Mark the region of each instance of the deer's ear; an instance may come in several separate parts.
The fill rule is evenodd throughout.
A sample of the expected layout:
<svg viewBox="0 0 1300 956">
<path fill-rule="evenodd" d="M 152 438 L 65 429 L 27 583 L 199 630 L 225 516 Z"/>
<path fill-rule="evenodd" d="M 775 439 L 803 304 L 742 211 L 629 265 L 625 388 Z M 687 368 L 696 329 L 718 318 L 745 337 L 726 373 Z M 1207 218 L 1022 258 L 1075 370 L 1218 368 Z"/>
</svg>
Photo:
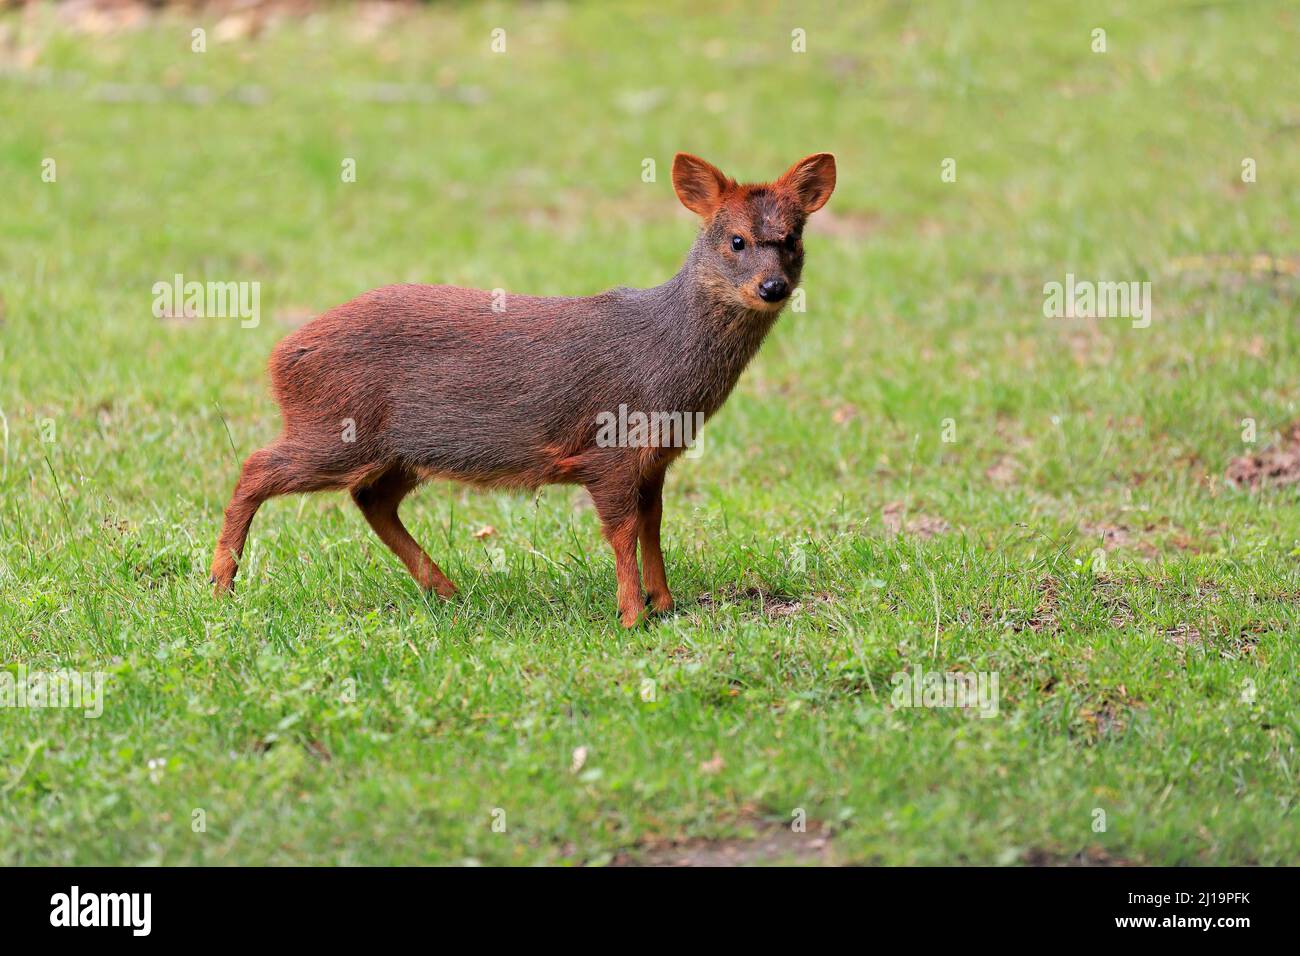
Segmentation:
<svg viewBox="0 0 1300 956">
<path fill-rule="evenodd" d="M 694 155 L 679 152 L 675 155 L 672 171 L 672 180 L 676 193 L 684 206 L 704 218 L 710 218 L 717 210 L 726 191 L 734 185 L 718 168 Z"/>
<path fill-rule="evenodd" d="M 828 201 L 836 183 L 836 165 L 834 156 L 829 153 L 819 153 L 807 157 L 794 164 L 779 180 L 781 184 L 792 191 L 797 198 L 805 214 L 810 214 L 821 208 Z"/>
</svg>

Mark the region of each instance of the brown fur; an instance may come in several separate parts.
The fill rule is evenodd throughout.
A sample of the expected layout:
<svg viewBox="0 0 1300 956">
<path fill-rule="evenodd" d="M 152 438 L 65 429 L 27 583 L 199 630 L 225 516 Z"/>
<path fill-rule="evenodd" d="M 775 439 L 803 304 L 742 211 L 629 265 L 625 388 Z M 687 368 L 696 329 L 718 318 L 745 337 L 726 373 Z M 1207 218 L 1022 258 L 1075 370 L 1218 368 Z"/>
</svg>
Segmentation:
<svg viewBox="0 0 1300 956">
<path fill-rule="evenodd" d="M 438 477 L 494 487 L 532 488 L 551 483 L 578 483 L 589 489 L 614 556 L 623 625 L 634 625 L 646 608 L 637 561 L 639 543 L 650 605 L 659 612 L 672 608 L 660 543 L 664 472 L 684 449 L 677 447 L 602 447 L 597 443 L 598 415 L 618 410 L 711 415 L 722 405 L 785 304 L 761 299 L 760 284 L 777 278 L 795 288 L 803 265 L 801 231 L 807 215 L 824 205 L 835 185 L 835 165 L 830 154 L 811 155 L 770 185 L 738 185 L 702 159 L 679 153 L 673 167 L 673 183 L 682 203 L 700 215 L 705 223 L 681 271 L 664 285 L 644 290 L 619 288 L 592 297 L 552 298 L 507 295 L 496 310 L 489 292 L 441 286 L 399 285 L 373 290 L 320 316 L 279 343 L 270 358 L 270 378 L 283 418 L 283 434 L 244 462 L 213 557 L 211 576 L 218 593 L 230 590 L 252 518 L 263 501 L 281 494 L 346 488 L 378 536 L 399 557 L 422 588 L 448 598 L 456 588 L 405 529 L 398 516 L 399 503 L 421 481 Z M 732 236 L 742 237 L 744 250 L 732 249 Z M 343 440 L 351 422 L 356 440 Z"/>
</svg>

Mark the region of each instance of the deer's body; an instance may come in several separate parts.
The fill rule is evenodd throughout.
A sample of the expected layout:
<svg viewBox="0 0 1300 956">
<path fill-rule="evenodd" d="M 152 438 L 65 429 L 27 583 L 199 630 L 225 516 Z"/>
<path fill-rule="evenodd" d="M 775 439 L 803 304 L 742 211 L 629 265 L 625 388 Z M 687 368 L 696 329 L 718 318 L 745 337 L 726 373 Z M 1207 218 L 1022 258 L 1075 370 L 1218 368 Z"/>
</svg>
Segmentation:
<svg viewBox="0 0 1300 956">
<path fill-rule="evenodd" d="M 834 182 L 833 161 L 824 154 L 804 161 L 771 187 L 738 187 L 702 161 L 679 155 L 673 178 L 683 202 L 709 220 L 678 275 L 651 290 L 617 289 L 589 297 L 528 297 L 441 286 L 401 285 L 375 289 L 320 316 L 279 343 L 271 358 L 270 375 L 285 427 L 279 439 L 246 460 L 214 555 L 212 577 L 218 590 L 229 590 L 252 517 L 263 500 L 282 494 L 346 487 L 380 538 L 394 550 L 422 586 L 449 597 L 456 589 L 402 526 L 396 506 L 422 479 L 451 479 L 487 486 L 530 488 L 553 483 L 577 483 L 588 487 L 615 555 L 623 623 L 633 625 L 645 608 L 635 554 L 640 542 L 647 591 L 656 611 L 672 608 L 659 542 L 664 472 L 683 447 L 603 447 L 596 441 L 600 415 L 619 409 L 711 416 L 722 404 L 770 329 L 801 267 L 802 251 L 785 244 L 739 285 L 714 247 L 739 240 L 737 218 L 748 219 L 746 232 L 759 234 L 766 224 L 796 236 L 810 205 L 824 203 Z M 815 161 L 811 199 L 802 199 L 785 180 Z M 775 270 L 781 274 L 781 295 L 769 300 Z M 750 240 L 757 255 L 773 243 L 756 236 Z"/>
</svg>

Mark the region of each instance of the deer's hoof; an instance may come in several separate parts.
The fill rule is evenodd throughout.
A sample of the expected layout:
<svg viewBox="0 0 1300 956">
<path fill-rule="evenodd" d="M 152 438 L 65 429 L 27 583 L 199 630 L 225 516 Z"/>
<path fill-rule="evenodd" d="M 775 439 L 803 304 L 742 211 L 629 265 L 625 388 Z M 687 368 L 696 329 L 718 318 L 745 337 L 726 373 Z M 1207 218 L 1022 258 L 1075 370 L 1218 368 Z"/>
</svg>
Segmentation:
<svg viewBox="0 0 1300 956">
<path fill-rule="evenodd" d="M 210 572 L 209 583 L 211 585 L 214 596 L 220 597 L 232 592 L 235 573 L 237 567 L 232 560 L 219 558 L 214 562 Z"/>
<path fill-rule="evenodd" d="M 671 594 L 667 592 L 650 595 L 650 605 L 656 613 L 667 613 L 673 611 L 675 607 L 675 603 Z"/>
</svg>

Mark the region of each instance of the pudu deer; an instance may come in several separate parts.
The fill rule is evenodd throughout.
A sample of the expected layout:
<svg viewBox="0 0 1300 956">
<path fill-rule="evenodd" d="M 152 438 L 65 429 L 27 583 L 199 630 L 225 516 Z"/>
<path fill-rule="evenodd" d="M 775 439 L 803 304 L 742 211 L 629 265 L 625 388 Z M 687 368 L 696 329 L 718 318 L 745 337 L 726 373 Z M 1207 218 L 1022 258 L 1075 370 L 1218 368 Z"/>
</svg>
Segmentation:
<svg viewBox="0 0 1300 956">
<path fill-rule="evenodd" d="M 769 184 L 739 184 L 699 157 L 678 153 L 671 177 L 679 200 L 704 223 L 679 273 L 651 289 L 618 288 L 590 297 L 495 296 L 487 291 L 413 284 L 379 287 L 327 312 L 282 340 L 273 351 L 268 370 L 284 423 L 279 439 L 247 457 L 227 510 L 210 571 L 216 592 L 230 591 L 253 516 L 266 499 L 292 493 L 346 488 L 381 541 L 394 551 L 421 587 L 447 599 L 457 589 L 403 526 L 397 511 L 402 499 L 424 479 L 453 479 L 483 486 L 531 489 L 550 483 L 581 483 L 590 493 L 615 559 L 618 607 L 624 627 L 638 623 L 648 602 L 659 613 L 673 608 L 661 547 L 662 494 L 666 470 L 684 450 L 680 442 L 653 440 L 613 444 L 597 440 L 599 417 L 623 406 L 647 414 L 665 412 L 706 419 L 721 407 L 802 277 L 804 221 L 827 202 L 836 183 L 836 165 L 831 153 L 809 155 Z M 637 564 L 639 543 L 646 590 Z"/>
</svg>

